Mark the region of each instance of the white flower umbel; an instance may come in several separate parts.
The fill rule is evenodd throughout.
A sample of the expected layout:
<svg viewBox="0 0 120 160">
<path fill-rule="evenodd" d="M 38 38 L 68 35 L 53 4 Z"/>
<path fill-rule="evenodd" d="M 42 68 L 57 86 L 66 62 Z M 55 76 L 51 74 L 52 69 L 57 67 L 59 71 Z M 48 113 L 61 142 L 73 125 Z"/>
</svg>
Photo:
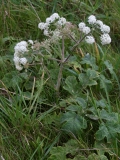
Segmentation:
<svg viewBox="0 0 120 160">
<path fill-rule="evenodd" d="M 46 23 L 50 24 L 51 23 L 53 22 L 52 18 L 48 17 L 47 19 L 46 17 Z"/>
<path fill-rule="evenodd" d="M 111 42 L 111 36 L 110 38 L 109 34 L 103 34 L 100 36 L 101 44 L 104 45 L 112 43 Z"/>
<path fill-rule="evenodd" d="M 22 41 L 16 44 L 19 46 L 23 46 L 27 47 L 28 45 L 26 41 Z"/>
<path fill-rule="evenodd" d="M 27 48 L 24 46 L 20 46 L 19 48 L 19 52 L 23 53 L 28 52 Z"/>
<path fill-rule="evenodd" d="M 102 27 L 100 28 L 102 33 L 109 33 L 110 31 L 110 27 L 104 24 L 100 26 Z"/>
<path fill-rule="evenodd" d="M 25 65 L 26 65 L 28 61 L 27 60 L 25 57 L 19 59 L 20 64 Z"/>
<path fill-rule="evenodd" d="M 86 34 L 90 33 L 91 29 L 90 31 L 90 27 L 84 27 L 82 30 L 83 33 Z"/>
<path fill-rule="evenodd" d="M 98 20 L 95 22 L 96 26 L 97 24 L 99 28 L 100 27 L 104 24 L 103 23 L 101 20 Z"/>
<path fill-rule="evenodd" d="M 55 29 L 57 30 L 53 31 L 53 36 L 51 38 L 51 43 L 55 43 L 56 42 L 62 38 L 60 31 L 61 30 Z"/>
<path fill-rule="evenodd" d="M 46 36 L 49 36 L 49 31 L 48 30 L 44 30 L 43 34 Z"/>
<path fill-rule="evenodd" d="M 61 17 L 59 15 L 58 13 L 55 13 L 50 16 L 51 22 L 53 22 Z"/>
<path fill-rule="evenodd" d="M 93 15 L 92 15 L 88 17 L 88 23 L 90 24 L 94 24 L 96 21 L 96 17 Z"/>
<path fill-rule="evenodd" d="M 28 52 L 27 47 L 28 45 L 26 41 L 22 41 L 18 43 L 17 43 L 15 47 L 14 48 L 15 52 L 24 53 L 24 52 Z"/>
<path fill-rule="evenodd" d="M 24 65 L 26 65 L 27 61 L 28 60 L 24 57 L 23 56 L 27 51 L 28 53 L 28 44 L 29 43 L 33 44 L 33 41 L 31 40 L 29 40 L 27 44 L 27 42 L 26 41 L 22 41 L 16 44 L 16 46 L 14 48 L 15 51 L 13 60 L 15 64 L 17 70 L 20 70 L 18 71 L 22 70 Z"/>
<path fill-rule="evenodd" d="M 20 58 L 16 56 L 14 56 L 13 60 L 15 64 L 15 65 L 19 65 L 20 62 Z"/>
<path fill-rule="evenodd" d="M 28 40 L 28 43 L 32 45 L 34 44 L 33 40 Z"/>
<path fill-rule="evenodd" d="M 24 68 L 20 65 L 20 58 L 16 56 L 15 56 L 13 60 L 15 64 L 16 69 L 20 71 Z"/>
<path fill-rule="evenodd" d="M 95 41 L 94 37 L 92 36 L 86 36 L 85 38 L 85 42 L 89 44 L 93 44 Z"/>
<path fill-rule="evenodd" d="M 83 29 L 86 25 L 84 22 L 80 22 L 78 25 L 80 31 L 83 31 Z"/>
<path fill-rule="evenodd" d="M 57 24 L 61 26 L 62 26 L 66 24 L 66 19 L 63 17 L 62 17 L 58 20 Z"/>
<path fill-rule="evenodd" d="M 49 23 L 46 23 L 42 22 L 38 24 L 38 28 L 42 30 L 50 28 L 49 27 Z"/>
</svg>

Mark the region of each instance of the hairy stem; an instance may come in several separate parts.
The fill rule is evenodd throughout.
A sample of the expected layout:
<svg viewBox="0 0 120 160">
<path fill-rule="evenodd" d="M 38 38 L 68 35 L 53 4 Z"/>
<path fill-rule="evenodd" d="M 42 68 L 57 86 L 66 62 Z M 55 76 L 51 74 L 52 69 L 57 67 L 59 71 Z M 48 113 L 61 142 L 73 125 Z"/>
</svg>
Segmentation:
<svg viewBox="0 0 120 160">
<path fill-rule="evenodd" d="M 60 83 L 61 84 L 62 75 L 63 67 L 63 63 L 61 63 L 60 66 L 58 77 L 56 88 L 56 90 L 59 94 Z"/>
<path fill-rule="evenodd" d="M 79 39 L 76 43 L 70 50 L 71 52 L 75 50 L 75 49 L 84 39 L 87 35 L 84 35 L 83 37 Z M 72 55 L 68 55 L 68 56 L 64 61 L 64 63 L 66 63 L 70 57 Z"/>
<path fill-rule="evenodd" d="M 59 73 L 58 74 L 58 78 L 56 86 L 56 90 L 59 94 L 59 91 L 61 83 L 62 75 L 63 67 L 63 63 L 65 58 L 64 57 L 64 49 L 65 51 L 64 44 L 64 35 L 62 38 L 62 59 L 61 57 L 62 60 L 60 66 Z"/>
</svg>

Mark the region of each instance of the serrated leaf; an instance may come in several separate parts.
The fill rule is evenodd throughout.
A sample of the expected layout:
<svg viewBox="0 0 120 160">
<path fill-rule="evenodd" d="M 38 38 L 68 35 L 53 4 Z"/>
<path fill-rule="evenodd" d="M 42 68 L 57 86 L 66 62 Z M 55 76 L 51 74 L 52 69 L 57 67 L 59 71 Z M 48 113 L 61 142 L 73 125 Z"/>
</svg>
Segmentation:
<svg viewBox="0 0 120 160">
<path fill-rule="evenodd" d="M 89 68 L 88 70 L 87 68 L 87 72 L 86 72 L 88 77 L 90 78 L 88 79 L 93 79 L 99 77 L 99 72 L 98 72 L 94 70 Z"/>
<path fill-rule="evenodd" d="M 96 64 L 96 59 L 90 55 L 86 55 L 86 56 L 82 58 L 81 64 L 86 64 L 90 65 L 93 69 L 98 70 L 98 66 Z"/>
<path fill-rule="evenodd" d="M 25 72 L 21 73 L 20 72 L 19 76 L 24 79 L 27 80 L 29 77 L 27 73 Z"/>
<path fill-rule="evenodd" d="M 67 107 L 67 110 L 72 111 L 81 112 L 82 111 L 82 107 L 78 105 L 71 105 Z"/>
<path fill-rule="evenodd" d="M 2 39 L 2 43 L 5 44 L 5 42 L 10 41 L 16 40 L 15 39 L 15 38 L 11 36 L 7 37 L 5 37 Z"/>
<path fill-rule="evenodd" d="M 79 74 L 79 78 L 78 76 L 80 82 L 83 87 L 91 86 L 96 85 L 97 85 L 97 82 L 95 80 L 89 79 L 89 77 L 84 73 Z"/>
<path fill-rule="evenodd" d="M 110 80 L 106 79 L 104 75 L 100 75 L 99 80 L 100 78 L 100 88 L 103 89 L 107 86 L 112 84 L 112 82 Z"/>
<path fill-rule="evenodd" d="M 104 63 L 107 68 L 110 72 L 112 74 L 114 74 L 113 67 L 111 63 L 110 63 L 107 59 Z"/>
<path fill-rule="evenodd" d="M 102 100 L 97 100 L 96 102 L 97 106 L 101 107 L 102 108 L 107 108 L 108 105 L 106 100 L 104 99 L 100 99 Z"/>
<path fill-rule="evenodd" d="M 77 114 L 74 112 L 67 112 L 63 114 L 61 118 L 62 128 L 63 129 L 67 130 L 75 134 L 79 134 L 79 133 L 81 130 L 86 128 L 87 127 L 87 123 L 85 119 L 81 116 Z"/>
<path fill-rule="evenodd" d="M 75 76 L 70 76 L 66 78 L 65 83 L 66 84 L 63 88 L 69 92 L 70 93 L 74 95 L 78 93 L 79 92 L 78 87 L 78 83 Z"/>
<path fill-rule="evenodd" d="M 64 147 L 59 146 L 57 147 L 53 147 L 51 151 L 50 152 L 51 156 L 47 159 L 50 160 L 66 160 L 66 156 L 67 152 L 66 154 L 66 148 Z"/>
<path fill-rule="evenodd" d="M 78 156 L 75 156 L 73 160 L 89 160 L 84 156 L 80 155 L 76 155 Z"/>
<path fill-rule="evenodd" d="M 69 153 L 73 155 L 77 154 L 75 153 L 79 151 L 79 144 L 75 139 L 71 139 L 66 143 L 65 144 L 65 145 L 67 153 Z"/>
<path fill-rule="evenodd" d="M 95 135 L 96 135 L 96 139 L 99 140 L 101 140 L 105 138 L 106 137 L 108 142 L 109 142 L 111 138 L 116 138 L 117 137 L 117 133 L 120 133 L 120 125 L 117 123 L 112 122 L 114 123 L 112 123 L 108 121 L 107 123 L 101 123 L 101 124 L 98 131 L 97 131 Z"/>
<path fill-rule="evenodd" d="M 79 143 L 74 139 L 72 139 L 70 140 L 62 146 L 53 147 L 50 152 L 51 155 L 50 156 L 48 159 L 49 160 L 70 160 L 71 158 L 71 156 L 73 160 L 88 160 L 83 156 L 79 154 L 78 156 L 79 150 Z"/>
<path fill-rule="evenodd" d="M 118 120 L 118 114 L 114 112 L 110 113 L 109 114 L 106 110 L 102 109 L 99 114 L 100 118 L 103 119 L 113 122 L 117 122 Z"/>
<path fill-rule="evenodd" d="M 106 156 L 104 155 L 98 155 L 94 153 L 88 156 L 88 160 L 108 160 Z"/>
<path fill-rule="evenodd" d="M 78 97 L 77 96 L 76 101 L 82 108 L 86 108 L 87 107 L 87 103 L 86 100 L 80 97 Z"/>
<path fill-rule="evenodd" d="M 4 83 L 8 88 L 11 87 L 15 89 L 18 87 L 16 86 L 22 84 L 23 80 L 19 75 L 17 71 L 13 71 L 9 73 L 8 73 L 4 76 L 2 80 Z"/>
</svg>

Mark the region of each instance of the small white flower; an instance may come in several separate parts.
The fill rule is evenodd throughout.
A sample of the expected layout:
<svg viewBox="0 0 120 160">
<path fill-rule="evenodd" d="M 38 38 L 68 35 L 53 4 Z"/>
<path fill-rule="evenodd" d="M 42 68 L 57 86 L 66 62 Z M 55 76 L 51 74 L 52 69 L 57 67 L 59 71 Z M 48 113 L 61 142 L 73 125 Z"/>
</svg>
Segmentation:
<svg viewBox="0 0 120 160">
<path fill-rule="evenodd" d="M 42 22 L 38 24 L 38 28 L 42 30 L 44 29 L 44 24 L 46 23 Z"/>
<path fill-rule="evenodd" d="M 22 41 L 18 43 L 17 43 L 15 47 L 14 46 L 15 53 L 18 53 L 23 52 L 21 53 L 26 52 L 29 51 L 27 49 L 28 43 L 26 41 Z"/>
<path fill-rule="evenodd" d="M 62 17 L 58 20 L 57 24 L 62 26 L 63 25 L 67 24 L 66 23 L 66 19 L 63 17 Z"/>
<path fill-rule="evenodd" d="M 109 33 L 110 31 L 110 27 L 104 24 L 103 24 L 100 29 L 101 29 L 101 32 L 105 33 Z"/>
<path fill-rule="evenodd" d="M 20 48 L 17 44 L 14 48 L 15 52 L 18 53 L 20 49 Z"/>
<path fill-rule="evenodd" d="M 20 65 L 16 65 L 16 69 L 20 71 L 24 68 Z"/>
<path fill-rule="evenodd" d="M 96 17 L 93 15 L 92 15 L 88 17 L 88 23 L 90 24 L 94 24 L 96 21 Z"/>
<path fill-rule="evenodd" d="M 96 41 L 95 40 L 93 36 L 86 36 L 85 39 L 86 43 L 91 44 L 92 44 Z"/>
<path fill-rule="evenodd" d="M 49 28 L 49 23 L 46 23 L 42 22 L 38 24 L 38 28 L 40 28 L 42 30 Z"/>
<path fill-rule="evenodd" d="M 90 31 L 90 27 L 84 27 L 82 30 L 82 32 L 86 34 L 90 33 L 91 29 Z"/>
<path fill-rule="evenodd" d="M 61 39 L 62 37 L 59 29 L 57 29 L 53 31 L 52 34 L 53 34 L 51 38 L 51 43 L 55 43 Z"/>
<path fill-rule="evenodd" d="M 28 45 L 26 41 L 22 41 L 17 44 L 19 46 L 23 46 L 27 47 Z"/>
<path fill-rule="evenodd" d="M 53 37 L 56 38 L 54 37 L 60 38 L 61 36 L 60 35 L 60 31 L 59 30 L 55 30 L 53 33 Z"/>
<path fill-rule="evenodd" d="M 19 65 L 19 62 L 20 58 L 16 56 L 14 56 L 13 60 L 15 64 L 15 65 Z"/>
<path fill-rule="evenodd" d="M 28 43 L 32 45 L 33 45 L 34 41 L 33 43 L 33 40 L 28 40 Z"/>
<path fill-rule="evenodd" d="M 51 23 L 53 22 L 53 19 L 49 17 L 47 18 L 46 19 L 46 23 L 50 24 Z"/>
<path fill-rule="evenodd" d="M 50 17 L 53 23 L 54 20 L 55 22 L 55 20 L 60 18 L 59 14 L 57 13 L 55 13 L 50 16 Z"/>
<path fill-rule="evenodd" d="M 28 51 L 26 47 L 24 46 L 20 46 L 19 48 L 19 52 L 22 52 L 23 53 Z"/>
<path fill-rule="evenodd" d="M 27 61 L 28 60 L 24 57 L 22 58 L 20 58 L 19 61 L 22 65 L 26 65 Z"/>
<path fill-rule="evenodd" d="M 103 24 L 103 22 L 101 20 L 98 20 L 94 23 L 97 24 L 100 28 Z"/>
<path fill-rule="evenodd" d="M 109 34 L 103 34 L 100 36 L 101 44 L 104 45 L 112 43 L 111 42 L 111 36 L 110 38 Z"/>
<path fill-rule="evenodd" d="M 49 34 L 48 30 L 44 30 L 44 34 L 45 36 L 49 36 Z"/>
<path fill-rule="evenodd" d="M 86 25 L 84 22 L 80 22 L 78 25 L 80 31 L 84 30 L 83 29 Z"/>
</svg>

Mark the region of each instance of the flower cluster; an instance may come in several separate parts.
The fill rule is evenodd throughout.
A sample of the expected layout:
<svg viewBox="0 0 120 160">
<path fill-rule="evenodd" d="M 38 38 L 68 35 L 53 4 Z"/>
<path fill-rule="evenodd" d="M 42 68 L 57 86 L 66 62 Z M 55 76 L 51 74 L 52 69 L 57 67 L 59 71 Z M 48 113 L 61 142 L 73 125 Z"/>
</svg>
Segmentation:
<svg viewBox="0 0 120 160">
<path fill-rule="evenodd" d="M 70 22 L 66 21 L 67 20 L 63 17 L 60 17 L 58 13 L 55 13 L 50 16 L 51 17 L 46 18 L 46 22 L 41 22 L 38 24 L 38 28 L 42 30 L 44 35 L 48 37 L 47 39 L 42 42 L 41 41 L 41 46 L 48 49 L 51 45 L 52 44 L 56 43 L 61 39 L 62 39 L 63 34 L 64 36 L 64 37 L 68 34 L 74 35 L 74 32 L 71 31 L 71 28 L 73 28 L 73 26 Z"/>
<path fill-rule="evenodd" d="M 28 40 L 28 44 L 26 41 L 22 41 L 16 44 L 16 46 L 14 48 L 15 51 L 13 60 L 15 64 L 16 69 L 20 71 L 20 70 L 24 69 L 23 68 L 27 63 L 28 62 L 26 58 L 24 57 L 23 57 L 26 52 L 28 52 L 28 47 L 29 43 L 31 45 L 33 45 L 33 41 L 32 40 Z"/>
<path fill-rule="evenodd" d="M 60 17 L 58 13 L 55 13 L 50 16 L 51 17 L 46 18 L 46 20 L 45 22 L 41 22 L 38 24 L 38 28 L 42 30 L 44 35 L 48 38 L 46 38 L 41 42 L 35 41 L 29 40 L 26 42 L 27 41 L 22 41 L 16 44 L 16 45 L 14 48 L 15 51 L 13 60 L 15 64 L 17 70 L 21 71 L 25 67 L 28 62 L 27 58 L 25 56 L 25 52 L 26 54 L 29 50 L 27 49 L 30 47 L 35 51 L 42 49 L 44 52 L 44 48 L 49 54 L 51 51 L 51 45 L 58 43 L 62 38 L 63 37 L 65 38 L 63 39 L 70 38 L 71 38 L 72 42 L 76 42 L 76 43 L 83 40 L 87 43 L 89 44 L 93 44 L 95 41 L 94 35 L 94 31 L 96 30 L 101 32 L 100 39 L 102 45 L 110 44 L 111 42 L 111 37 L 109 36 L 110 28 L 110 27 L 105 24 L 100 20 L 96 20 L 98 19 L 93 15 L 89 16 L 88 19 L 88 25 L 87 25 L 83 22 L 81 22 L 78 24 L 78 28 L 76 26 L 69 22 L 63 17 Z M 78 29 L 82 32 L 80 39 L 77 42 L 76 37 L 78 37 L 76 30 L 78 31 Z"/>
<path fill-rule="evenodd" d="M 86 36 L 85 40 L 87 44 L 88 43 L 91 44 L 95 42 L 95 38 L 92 36 L 92 32 L 96 29 L 99 29 L 101 33 L 102 33 L 100 37 L 101 43 L 103 45 L 110 44 L 111 42 L 111 37 L 109 36 L 110 28 L 110 27 L 104 24 L 103 23 L 101 20 L 97 20 L 95 16 L 93 15 L 92 15 L 88 17 L 88 21 L 89 25 L 92 25 L 92 30 L 90 27 L 86 26 L 87 25 L 83 22 L 80 22 L 78 25 L 80 31 L 84 33 Z M 87 34 L 91 34 L 90 36 Z"/>
<path fill-rule="evenodd" d="M 45 32 L 43 32 L 45 36 L 49 36 L 53 34 L 54 34 L 52 30 L 51 32 L 50 26 L 51 28 L 51 25 L 55 25 L 57 28 L 57 29 L 65 25 L 66 23 L 66 19 L 63 17 L 61 17 L 57 14 L 59 13 L 55 13 L 50 16 L 51 17 L 46 18 L 46 22 L 44 22 L 46 23 L 42 22 L 38 24 L 38 28 L 44 31 Z"/>
</svg>

